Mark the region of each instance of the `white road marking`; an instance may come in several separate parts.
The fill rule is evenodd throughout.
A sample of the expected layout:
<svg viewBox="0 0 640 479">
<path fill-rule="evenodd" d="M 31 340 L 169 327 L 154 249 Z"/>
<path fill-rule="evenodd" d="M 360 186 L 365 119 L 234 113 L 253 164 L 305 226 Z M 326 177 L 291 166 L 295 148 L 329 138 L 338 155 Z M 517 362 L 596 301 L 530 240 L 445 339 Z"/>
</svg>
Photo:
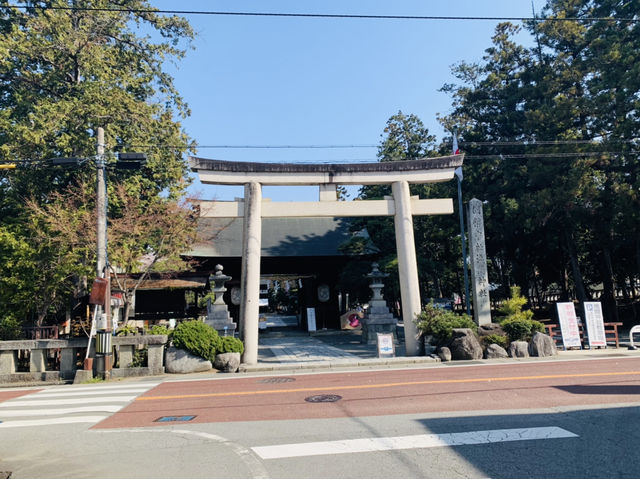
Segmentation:
<svg viewBox="0 0 640 479">
<path fill-rule="evenodd" d="M 86 412 L 116 412 L 123 407 L 120 405 L 94 405 L 96 406 L 91 406 L 72 408 L 45 409 L 35 410 L 20 409 L 1 411 L 0 414 L 0 419 L 6 417 L 38 416 L 48 416 Z"/>
<path fill-rule="evenodd" d="M 31 427 L 78 423 L 96 423 L 109 417 L 112 413 L 116 413 L 141 394 L 155 387 L 159 383 L 130 383 L 123 385 L 101 385 L 81 387 L 62 387 L 48 388 L 23 396 L 0 402 L 0 428 Z"/>
<path fill-rule="evenodd" d="M 13 401 L 6 401 L 0 404 L 0 408 L 6 408 L 30 406 L 34 407 L 51 406 L 63 405 L 80 404 L 114 402 L 128 402 L 136 398 L 136 394 L 129 396 L 93 397 L 88 398 L 58 399 L 29 399 Z"/>
<path fill-rule="evenodd" d="M 432 434 L 379 438 L 371 438 L 303 443 L 255 447 L 251 448 L 261 459 L 273 459 L 325 455 L 367 452 L 391 450 L 427 448 L 468 445 L 530 440 L 569 438 L 579 437 L 577 435 L 559 427 L 537 427 L 533 428 L 506 429 L 477 431 L 458 433 Z"/>
<path fill-rule="evenodd" d="M 5 422 L 0 423 L 0 429 L 7 428 L 53 425 L 60 424 L 83 423 L 95 423 L 104 419 L 108 416 L 105 415 L 103 416 L 76 416 L 44 419 L 40 420 L 24 420 Z"/>
<path fill-rule="evenodd" d="M 38 394 L 44 394 L 50 392 L 67 392 L 90 391 L 109 391 L 136 388 L 147 390 L 161 383 L 127 383 L 129 384 L 108 385 L 100 384 L 96 384 L 92 386 L 76 386 L 76 385 L 48 387 L 39 391 Z"/>
<path fill-rule="evenodd" d="M 114 392 L 118 394 L 137 393 L 145 392 L 150 388 L 129 388 L 125 389 L 120 389 L 116 391 L 112 390 L 79 391 L 72 390 L 62 391 L 59 390 L 55 391 L 50 391 L 48 390 L 34 393 L 34 397 L 56 397 L 79 396 L 92 396 L 114 394 Z"/>
</svg>

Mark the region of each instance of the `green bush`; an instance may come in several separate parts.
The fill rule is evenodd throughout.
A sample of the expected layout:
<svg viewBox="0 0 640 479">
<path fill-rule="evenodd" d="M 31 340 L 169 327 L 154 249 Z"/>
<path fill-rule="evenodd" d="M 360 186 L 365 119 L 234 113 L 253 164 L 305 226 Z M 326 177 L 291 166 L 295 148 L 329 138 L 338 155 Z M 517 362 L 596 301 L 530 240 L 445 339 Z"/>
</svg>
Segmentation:
<svg viewBox="0 0 640 479">
<path fill-rule="evenodd" d="M 153 325 L 148 329 L 147 334 L 154 335 L 167 335 L 170 339 L 174 331 L 165 326 L 157 325 Z"/>
<path fill-rule="evenodd" d="M 452 330 L 455 328 L 469 328 L 477 333 L 477 326 L 469 316 L 465 314 L 460 315 L 452 311 L 445 310 L 437 307 L 430 303 L 424 307 L 423 311 L 417 315 L 416 320 L 417 329 L 424 335 L 433 335 L 439 343 L 444 343 L 450 341 L 452 336 Z"/>
<path fill-rule="evenodd" d="M 0 340 L 17 340 L 23 338 L 23 332 L 21 324 L 18 320 L 12 317 L 8 316 L 1 320 L 0 321 Z"/>
<path fill-rule="evenodd" d="M 533 320 L 533 312 L 529 310 L 521 310 L 527 301 L 520 293 L 520 288 L 514 285 L 511 289 L 511 298 L 506 300 L 499 310 L 505 317 L 499 320 L 502 327 L 510 341 L 528 341 L 535 332 L 545 332 L 544 325 L 537 321 Z"/>
<path fill-rule="evenodd" d="M 515 317 L 513 318 L 504 320 L 500 323 L 503 329 L 509 338 L 510 341 L 527 341 L 531 339 L 532 335 L 536 332 L 545 332 L 545 327 L 541 322 L 529 319 Z"/>
<path fill-rule="evenodd" d="M 486 336 L 482 337 L 482 341 L 483 341 L 485 345 L 496 344 L 504 348 L 506 348 L 508 344 L 508 338 L 505 336 L 500 335 L 496 334 L 491 334 Z"/>
<path fill-rule="evenodd" d="M 244 347 L 243 342 L 239 339 L 232 336 L 225 336 L 220 338 L 221 340 L 221 347 L 218 353 L 224 353 L 237 352 L 241 354 L 244 352 Z"/>
<path fill-rule="evenodd" d="M 184 349 L 198 356 L 202 357 L 211 361 L 215 360 L 215 356 L 216 352 L 222 349 L 222 341 L 216 330 L 204 323 L 199 321 L 188 321 L 178 325 L 173 332 L 172 339 L 174 346 L 178 348 Z"/>
<path fill-rule="evenodd" d="M 129 335 L 133 336 L 138 334 L 138 331 L 137 327 L 133 326 L 126 325 L 117 329 L 116 334 L 116 336 L 129 336 Z"/>
</svg>

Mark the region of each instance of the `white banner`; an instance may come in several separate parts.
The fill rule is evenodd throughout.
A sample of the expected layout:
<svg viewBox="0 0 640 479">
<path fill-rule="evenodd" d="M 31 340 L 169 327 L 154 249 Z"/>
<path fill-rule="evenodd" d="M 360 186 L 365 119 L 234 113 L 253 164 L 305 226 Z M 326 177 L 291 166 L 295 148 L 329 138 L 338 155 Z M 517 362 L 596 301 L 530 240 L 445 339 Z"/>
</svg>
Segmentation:
<svg viewBox="0 0 640 479">
<path fill-rule="evenodd" d="M 315 308 L 307 308 L 307 320 L 308 330 L 309 332 L 316 331 L 316 313 Z"/>
<path fill-rule="evenodd" d="M 566 302 L 562 303 L 556 303 L 559 321 L 562 335 L 564 348 L 577 347 L 581 347 L 581 343 L 580 339 L 579 330 L 574 304 L 571 302 Z"/>
<path fill-rule="evenodd" d="M 589 347 L 606 347 L 606 336 L 604 328 L 604 322 L 601 302 L 584 302 L 585 320 L 588 335 Z"/>
</svg>

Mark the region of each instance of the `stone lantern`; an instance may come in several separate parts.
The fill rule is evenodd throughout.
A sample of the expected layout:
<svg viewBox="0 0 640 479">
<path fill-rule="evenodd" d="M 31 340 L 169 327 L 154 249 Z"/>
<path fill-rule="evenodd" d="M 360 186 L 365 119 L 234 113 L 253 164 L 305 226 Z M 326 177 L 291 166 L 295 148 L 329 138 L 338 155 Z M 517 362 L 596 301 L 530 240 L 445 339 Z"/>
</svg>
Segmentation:
<svg viewBox="0 0 640 479">
<path fill-rule="evenodd" d="M 396 327 L 398 322 L 387 306 L 381 291 L 384 286 L 383 279 L 389 275 L 378 270 L 378 263 L 373 263 L 372 268 L 372 272 L 366 275 L 371 279 L 370 289 L 371 287 L 373 294 L 369 302 L 369 306 L 362 322 L 362 337 L 361 342 L 371 344 L 377 343 L 377 333 L 392 333 L 396 340 Z"/>
<path fill-rule="evenodd" d="M 221 336 L 233 336 L 236 328 L 236 325 L 230 316 L 227 306 L 224 301 L 223 296 L 227 290 L 224 286 L 226 282 L 233 278 L 222 273 L 224 267 L 219 264 L 215 266 L 215 273 L 209 277 L 211 291 L 214 295 L 215 299 L 213 302 L 209 300 L 207 306 L 207 317 L 204 323 L 208 324 L 218 331 Z"/>
</svg>

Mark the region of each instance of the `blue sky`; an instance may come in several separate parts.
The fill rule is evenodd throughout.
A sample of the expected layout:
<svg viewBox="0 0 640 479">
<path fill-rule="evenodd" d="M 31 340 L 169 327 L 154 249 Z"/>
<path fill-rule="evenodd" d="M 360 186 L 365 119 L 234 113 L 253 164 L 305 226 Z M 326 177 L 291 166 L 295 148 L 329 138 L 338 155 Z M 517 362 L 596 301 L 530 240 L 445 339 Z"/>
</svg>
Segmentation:
<svg viewBox="0 0 640 479">
<path fill-rule="evenodd" d="M 446 114 L 450 108 L 450 98 L 437 90 L 452 80 L 450 66 L 463 60 L 469 62 L 478 61 L 489 44 L 497 21 L 445 21 L 290 18 L 215 16 L 187 16 L 198 35 L 185 59 L 168 69 L 193 113 L 183 123 L 185 131 L 201 145 L 378 145 L 387 119 L 400 110 L 418 115 L 432 133 L 440 139 L 446 135 L 436 120 L 437 113 Z M 376 14 L 401 15 L 531 17 L 531 0 L 451 0 L 447 2 L 408 0 L 293 1 L 277 0 L 266 1 L 152 0 L 152 4 L 162 9 L 262 12 Z M 197 152 L 200 157 L 240 161 L 281 162 L 324 162 L 375 161 L 376 148 L 320 149 L 220 149 L 202 148 Z M 262 194 L 275 200 L 317 200 L 317 188 L 267 188 Z M 228 200 L 242 195 L 242 188 L 202 185 L 197 182 L 190 189 L 204 199 Z M 544 1 L 534 0 L 536 11 L 540 12 Z M 522 42 L 531 41 L 523 35 Z"/>
</svg>

